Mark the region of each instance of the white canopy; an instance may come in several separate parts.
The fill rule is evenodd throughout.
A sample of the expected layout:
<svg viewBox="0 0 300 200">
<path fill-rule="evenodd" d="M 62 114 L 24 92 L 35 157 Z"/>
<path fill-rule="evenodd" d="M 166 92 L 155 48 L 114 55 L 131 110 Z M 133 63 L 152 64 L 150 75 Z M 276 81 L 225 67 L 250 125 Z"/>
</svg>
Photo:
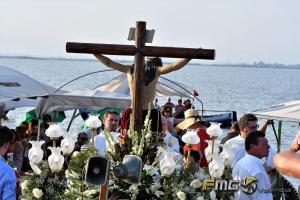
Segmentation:
<svg viewBox="0 0 300 200">
<path fill-rule="evenodd" d="M 33 79 L 26 75 L 22 73 L 7 67 L 0 66 L 0 102 L 5 103 L 2 107 L 3 110 L 8 110 L 13 109 L 19 107 L 36 106 L 38 102 L 37 97 L 41 97 L 46 96 L 57 89 L 48 85 Z"/>
<path fill-rule="evenodd" d="M 75 91 L 62 94 L 50 94 L 47 99 L 42 99 L 38 105 L 36 111 L 36 116 L 41 116 L 47 113 L 55 110 L 59 111 L 63 111 L 75 109 L 79 108 L 83 109 L 94 110 L 98 110 L 104 107 L 129 108 L 131 104 L 130 96 L 118 93 L 109 92 L 105 92 L 97 90 L 85 90 L 83 91 Z"/>
<path fill-rule="evenodd" d="M 93 90 L 75 91 L 62 94 L 50 94 L 48 98 L 42 100 L 37 107 L 36 111 L 37 116 L 41 116 L 48 112 L 56 110 L 61 111 L 70 110 L 78 108 L 90 110 L 98 110 L 104 107 L 129 108 L 131 104 L 130 93 L 127 78 L 124 73 L 102 85 L 98 86 Z M 195 91 L 188 86 L 160 77 L 156 89 L 157 89 L 156 94 L 158 96 L 177 96 L 190 98 Z"/>
<path fill-rule="evenodd" d="M 265 118 L 270 118 L 277 119 L 281 120 L 286 121 L 300 122 L 300 100 L 294 100 L 296 101 L 292 101 L 281 104 L 264 109 L 252 112 L 256 115 Z"/>
<path fill-rule="evenodd" d="M 177 81 L 172 81 L 166 78 L 162 77 L 160 77 L 156 86 L 156 96 L 175 96 L 188 98 L 192 98 L 196 91 L 194 90 L 190 87 L 181 83 L 175 82 Z M 113 79 L 107 82 L 96 87 L 97 90 L 121 93 L 126 95 L 130 95 L 130 89 L 129 89 L 127 77 L 125 73 L 122 73 Z"/>
</svg>

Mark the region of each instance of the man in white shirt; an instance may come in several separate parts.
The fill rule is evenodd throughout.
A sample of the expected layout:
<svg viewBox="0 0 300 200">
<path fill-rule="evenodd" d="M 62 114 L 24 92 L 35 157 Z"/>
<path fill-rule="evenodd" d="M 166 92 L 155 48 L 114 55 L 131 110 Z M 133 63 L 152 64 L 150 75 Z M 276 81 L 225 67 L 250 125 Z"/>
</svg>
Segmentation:
<svg viewBox="0 0 300 200">
<path fill-rule="evenodd" d="M 119 133 L 117 133 L 117 131 L 119 123 L 119 114 L 116 112 L 107 111 L 109 112 L 105 113 L 103 118 L 104 130 L 100 132 L 100 134 L 95 137 L 95 147 L 98 151 L 100 155 L 105 156 L 106 150 L 110 149 L 110 143 L 112 146 L 116 143 L 119 142 L 118 135 L 119 137 Z"/>
<path fill-rule="evenodd" d="M 251 199 L 260 200 L 271 200 L 273 199 L 271 190 L 271 186 L 269 178 L 264 168 L 262 158 L 267 157 L 268 153 L 270 147 L 264 133 L 260 131 L 254 131 L 247 135 L 245 142 L 245 147 L 247 154 L 241 159 L 237 163 L 233 169 L 232 174 L 233 178 L 239 180 L 240 182 L 244 180 L 248 177 L 254 177 L 256 180 L 256 188 L 251 185 L 252 192 L 249 193 L 249 187 L 241 186 L 239 190 L 235 192 L 235 199 L 240 200 L 253 200 Z"/>
<path fill-rule="evenodd" d="M 249 114 L 244 114 L 240 119 L 239 121 L 240 135 L 237 136 L 225 142 L 226 144 L 230 144 L 232 150 L 234 155 L 234 159 L 231 166 L 233 168 L 238 161 L 246 155 L 245 144 L 245 139 L 250 132 L 256 131 L 258 127 L 257 123 L 257 119 L 255 115 L 248 113 Z M 268 155 L 265 159 L 264 157 L 265 162 L 264 164 L 266 168 L 270 168 L 274 169 L 275 167 L 272 160 L 276 153 L 271 147 Z M 265 132 L 265 131 L 267 127 L 271 122 L 271 120 L 267 120 L 261 128 L 260 126 L 260 131 Z"/>
</svg>

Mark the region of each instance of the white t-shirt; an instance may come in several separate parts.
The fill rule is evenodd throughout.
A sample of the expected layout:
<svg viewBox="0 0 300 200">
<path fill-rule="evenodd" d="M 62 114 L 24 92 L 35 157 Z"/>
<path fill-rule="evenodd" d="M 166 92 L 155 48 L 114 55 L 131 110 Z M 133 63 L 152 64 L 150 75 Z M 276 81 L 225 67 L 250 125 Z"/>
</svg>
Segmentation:
<svg viewBox="0 0 300 200">
<path fill-rule="evenodd" d="M 95 147 L 98 151 L 100 155 L 105 156 L 106 156 L 106 151 L 110 151 L 109 143 L 106 139 L 104 132 L 102 131 L 101 133 L 94 138 L 95 146 Z M 112 145 L 119 142 L 119 137 L 120 133 L 116 132 L 111 132 L 107 134 L 112 134 L 113 141 L 111 141 L 112 143 Z"/>
<path fill-rule="evenodd" d="M 234 168 L 234 167 L 238 161 L 246 155 L 245 144 L 245 139 L 239 135 L 235 137 L 227 141 L 226 140 L 226 144 L 229 144 L 232 150 L 234 157 L 231 167 Z M 276 154 L 276 152 L 270 146 L 268 157 L 262 159 L 264 163 L 263 163 L 265 167 L 271 168 L 274 169 L 275 167 L 273 162 L 273 158 Z"/>
<path fill-rule="evenodd" d="M 260 200 L 271 200 L 273 199 L 271 190 L 271 186 L 269 178 L 264 168 L 263 164 L 263 160 L 260 159 L 254 156 L 247 154 L 243 157 L 243 158 L 238 161 L 233 169 L 232 174 L 233 178 L 236 180 L 240 180 L 240 181 L 250 176 L 255 177 L 257 181 L 256 183 L 257 187 L 256 191 L 252 194 L 247 194 L 240 189 L 242 188 L 239 188 L 239 190 L 235 192 L 235 199 L 238 200 L 253 200 L 251 199 Z"/>
</svg>

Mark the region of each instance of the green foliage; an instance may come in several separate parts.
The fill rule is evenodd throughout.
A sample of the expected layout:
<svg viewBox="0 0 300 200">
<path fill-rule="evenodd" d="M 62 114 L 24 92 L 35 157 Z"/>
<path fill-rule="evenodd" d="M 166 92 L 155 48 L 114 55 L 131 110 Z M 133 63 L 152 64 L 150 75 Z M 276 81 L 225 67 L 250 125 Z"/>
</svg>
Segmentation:
<svg viewBox="0 0 300 200">
<path fill-rule="evenodd" d="M 34 199 L 38 199 L 33 195 L 33 190 L 36 188 L 40 190 L 42 190 L 43 194 L 41 198 L 39 199 L 47 200 L 51 200 L 55 199 L 60 200 L 65 199 L 65 195 L 64 194 L 66 186 L 66 179 L 63 171 L 57 174 L 53 174 L 46 161 L 42 161 L 39 165 L 39 167 L 42 171 L 40 175 L 38 175 L 34 173 L 29 173 L 22 177 L 21 184 L 22 190 L 21 199 L 31 200 Z"/>
<path fill-rule="evenodd" d="M 67 199 L 89 200 L 98 199 L 99 197 L 99 187 L 94 186 L 89 184 L 84 183 L 84 171 L 86 163 L 89 157 L 93 156 L 94 152 L 92 148 L 89 148 L 85 150 L 80 152 L 74 152 L 70 160 L 68 165 L 68 169 L 65 171 L 65 175 L 67 179 L 67 187 L 65 193 Z"/>
</svg>

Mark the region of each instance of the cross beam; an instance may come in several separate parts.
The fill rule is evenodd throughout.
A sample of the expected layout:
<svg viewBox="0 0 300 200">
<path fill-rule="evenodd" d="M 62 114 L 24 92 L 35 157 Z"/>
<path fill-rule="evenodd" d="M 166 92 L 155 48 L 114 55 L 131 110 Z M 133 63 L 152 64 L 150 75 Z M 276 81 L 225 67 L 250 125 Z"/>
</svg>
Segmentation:
<svg viewBox="0 0 300 200">
<path fill-rule="evenodd" d="M 146 30 L 146 22 L 140 22 L 136 22 L 135 37 L 135 45 L 100 44 L 86 43 L 81 43 L 67 42 L 66 47 L 66 51 L 72 53 L 84 53 L 97 54 L 120 55 L 134 55 L 134 69 L 133 80 L 134 84 L 132 102 L 132 111 L 134 119 L 134 129 L 139 132 L 143 126 L 142 117 L 143 106 L 141 102 L 143 102 L 143 94 L 144 70 L 145 72 L 144 66 L 145 62 L 144 60 L 144 56 L 159 57 L 181 58 L 200 59 L 206 59 L 213 60 L 215 57 L 215 50 L 211 49 L 201 49 L 185 48 L 167 47 L 145 46 Z"/>
<path fill-rule="evenodd" d="M 66 47 L 66 51 L 70 53 L 100 54 L 115 55 L 134 55 L 138 52 L 145 56 L 159 57 L 180 58 L 203 59 L 214 60 L 215 56 L 215 50 L 211 49 L 205 49 L 185 48 L 167 47 L 145 46 L 139 49 L 132 45 L 108 44 L 85 43 L 67 42 Z"/>
</svg>

